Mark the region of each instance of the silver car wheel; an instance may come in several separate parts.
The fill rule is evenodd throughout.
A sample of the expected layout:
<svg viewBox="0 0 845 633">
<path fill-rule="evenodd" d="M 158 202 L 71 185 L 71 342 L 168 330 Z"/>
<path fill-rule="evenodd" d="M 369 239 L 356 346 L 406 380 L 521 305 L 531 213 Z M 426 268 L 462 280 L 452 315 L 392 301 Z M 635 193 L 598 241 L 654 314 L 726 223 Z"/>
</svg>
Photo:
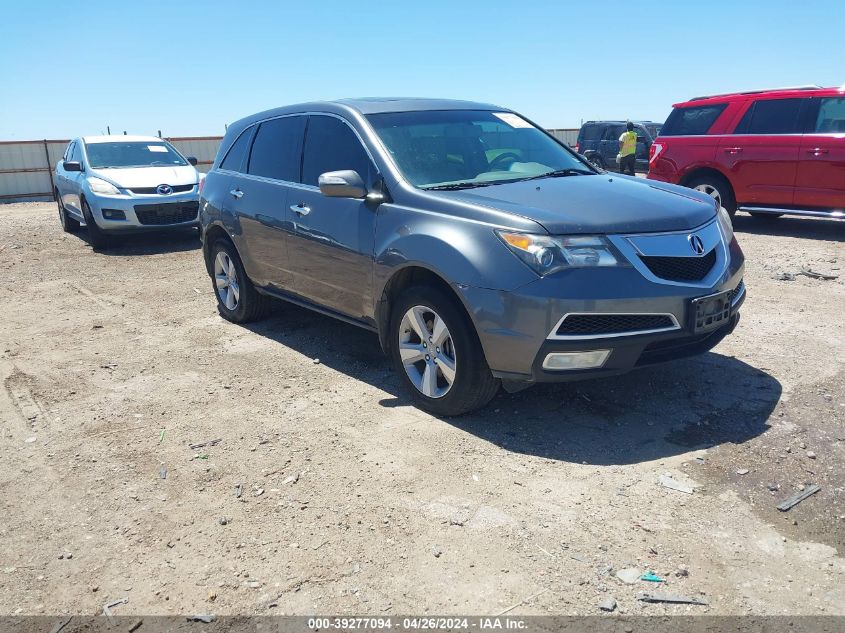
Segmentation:
<svg viewBox="0 0 845 633">
<path fill-rule="evenodd" d="M 456 357 L 454 343 L 444 320 L 433 309 L 423 306 L 414 306 L 405 313 L 399 326 L 399 352 L 402 363 L 408 377 L 417 390 L 428 398 L 441 398 L 449 392 L 454 382 L 456 373 Z"/>
<path fill-rule="evenodd" d="M 696 190 L 704 193 L 710 196 L 716 200 L 720 208 L 722 207 L 722 198 L 720 193 L 718 189 L 710 184 L 704 183 L 699 185 L 694 188 Z"/>
<path fill-rule="evenodd" d="M 240 292 L 236 268 L 233 261 L 225 251 L 219 251 L 215 259 L 214 268 L 214 274 L 216 290 L 218 297 L 221 302 L 228 310 L 233 311 L 237 308 L 239 300 Z"/>
</svg>

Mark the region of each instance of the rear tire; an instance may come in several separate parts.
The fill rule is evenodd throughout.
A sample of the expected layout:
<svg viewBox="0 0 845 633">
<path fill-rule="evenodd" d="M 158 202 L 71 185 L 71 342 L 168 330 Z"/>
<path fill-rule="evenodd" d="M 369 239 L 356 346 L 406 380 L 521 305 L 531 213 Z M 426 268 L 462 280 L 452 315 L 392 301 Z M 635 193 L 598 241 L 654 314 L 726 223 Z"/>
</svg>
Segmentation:
<svg viewBox="0 0 845 633">
<path fill-rule="evenodd" d="M 57 190 L 54 195 L 57 203 L 60 222 L 64 232 L 69 233 L 74 233 L 78 231 L 80 227 L 80 223 L 75 219 L 69 216 L 68 213 L 64 207 L 61 197 Z"/>
<path fill-rule="evenodd" d="M 731 217 L 735 215 L 737 207 L 734 193 L 730 184 L 724 177 L 713 174 L 706 174 L 694 178 L 685 184 L 688 187 L 697 190 L 710 196 L 720 202 L 721 207 L 724 207 Z"/>
<path fill-rule="evenodd" d="M 427 286 L 416 286 L 404 290 L 393 303 L 389 325 L 390 354 L 403 386 L 418 407 L 439 416 L 457 416 L 482 407 L 495 397 L 501 382 L 493 376 L 484 356 L 476 331 L 457 300 L 438 288 Z"/>
<path fill-rule="evenodd" d="M 272 309 L 272 299 L 259 293 L 247 276 L 237 251 L 231 241 L 221 238 L 214 243 L 210 252 L 211 276 L 220 315 L 227 320 L 236 323 L 248 323 L 265 317 Z"/>
<path fill-rule="evenodd" d="M 90 208 L 87 202 L 83 199 L 81 202 L 82 213 L 86 223 L 86 227 L 88 235 L 88 241 L 94 249 L 98 249 L 106 247 L 109 243 L 109 235 L 97 225 L 94 219 Z"/>
</svg>

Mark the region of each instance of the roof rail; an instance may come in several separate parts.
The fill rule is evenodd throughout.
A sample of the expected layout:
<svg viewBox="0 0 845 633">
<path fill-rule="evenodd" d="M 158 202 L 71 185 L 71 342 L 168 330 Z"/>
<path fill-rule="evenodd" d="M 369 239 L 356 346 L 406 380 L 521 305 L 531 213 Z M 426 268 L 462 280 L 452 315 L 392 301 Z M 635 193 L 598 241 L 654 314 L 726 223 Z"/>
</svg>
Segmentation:
<svg viewBox="0 0 845 633">
<path fill-rule="evenodd" d="M 702 96 L 692 98 L 690 101 L 695 101 L 718 97 L 737 95 L 759 94 L 761 93 L 777 91 L 800 90 L 815 90 L 822 89 L 822 86 L 811 84 L 806 85 L 792 86 L 763 89 L 749 90 Z"/>
</svg>

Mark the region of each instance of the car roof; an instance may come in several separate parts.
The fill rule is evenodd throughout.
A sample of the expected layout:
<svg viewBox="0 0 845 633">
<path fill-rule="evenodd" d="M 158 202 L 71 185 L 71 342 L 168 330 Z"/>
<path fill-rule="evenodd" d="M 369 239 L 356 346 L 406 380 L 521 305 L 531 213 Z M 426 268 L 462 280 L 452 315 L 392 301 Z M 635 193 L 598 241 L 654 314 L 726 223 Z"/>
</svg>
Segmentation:
<svg viewBox="0 0 845 633">
<path fill-rule="evenodd" d="M 582 125 L 624 125 L 629 121 L 634 124 L 651 125 L 651 124 L 662 125 L 662 123 L 649 120 L 602 120 L 600 121 L 587 121 Z"/>
<path fill-rule="evenodd" d="M 695 97 L 687 101 L 673 104 L 673 107 L 684 107 L 706 105 L 758 98 L 777 98 L 823 96 L 837 96 L 845 93 L 845 86 L 841 87 L 824 88 L 816 85 L 807 85 L 772 89 L 750 90 L 706 96 Z"/>
<path fill-rule="evenodd" d="M 91 144 L 113 142 L 164 142 L 164 139 L 154 136 L 132 135 L 124 135 L 94 135 L 81 137 L 84 143 Z"/>
<path fill-rule="evenodd" d="M 280 115 L 310 112 L 322 112 L 340 114 L 357 113 L 361 115 L 379 114 L 383 113 L 437 110 L 477 110 L 511 112 L 511 110 L 490 104 L 468 101 L 448 99 L 393 97 L 368 97 L 365 98 L 342 99 L 331 101 L 319 101 L 302 103 L 271 109 L 245 117 L 233 123 L 230 127 L 241 129 L 254 122 Z"/>
</svg>

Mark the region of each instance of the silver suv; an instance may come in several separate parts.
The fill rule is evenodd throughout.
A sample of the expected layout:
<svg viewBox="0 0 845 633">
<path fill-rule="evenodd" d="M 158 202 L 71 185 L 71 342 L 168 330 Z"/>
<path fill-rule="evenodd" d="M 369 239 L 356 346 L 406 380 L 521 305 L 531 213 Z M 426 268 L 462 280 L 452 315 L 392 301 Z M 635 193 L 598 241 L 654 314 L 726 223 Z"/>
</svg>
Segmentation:
<svg viewBox="0 0 845 633">
<path fill-rule="evenodd" d="M 500 388 L 516 390 L 536 382 L 568 380 L 623 373 L 641 365 L 707 351 L 734 329 L 745 294 L 743 280 L 744 259 L 727 214 L 707 195 L 675 186 L 601 172 L 513 110 L 483 104 L 440 100 L 362 99 L 284 107 L 251 116 L 230 125 L 201 193 L 200 208 L 205 261 L 223 318 L 243 323 L 266 315 L 273 297 L 302 305 L 376 332 L 416 404 L 440 415 L 456 415 L 485 405 Z"/>
<path fill-rule="evenodd" d="M 198 187 L 200 176 L 195 168 L 197 159 L 184 157 L 169 143 L 158 137 L 112 135 L 80 137 L 71 141 L 55 171 L 55 195 L 62 227 L 67 232 L 75 232 L 81 224 L 86 225 L 90 243 L 95 247 L 102 246 L 111 234 L 145 230 L 156 230 L 196 226 L 198 211 Z"/>
</svg>

